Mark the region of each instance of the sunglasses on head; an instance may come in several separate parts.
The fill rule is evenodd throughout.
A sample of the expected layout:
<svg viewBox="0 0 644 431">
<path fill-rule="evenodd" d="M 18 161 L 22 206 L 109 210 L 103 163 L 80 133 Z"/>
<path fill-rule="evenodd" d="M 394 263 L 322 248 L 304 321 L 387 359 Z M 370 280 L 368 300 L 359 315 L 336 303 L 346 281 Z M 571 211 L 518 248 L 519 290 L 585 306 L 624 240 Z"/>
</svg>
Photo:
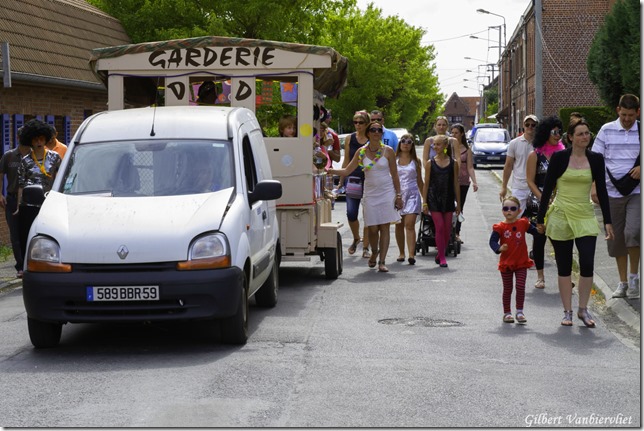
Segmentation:
<svg viewBox="0 0 644 431">
<path fill-rule="evenodd" d="M 353 123 L 353 124 L 357 125 L 360 124 L 358 125 L 363 125 L 366 123 L 363 121 L 358 121 L 354 120 Z"/>
<path fill-rule="evenodd" d="M 412 144 L 413 142 L 413 140 L 411 139 L 401 139 L 400 143 L 401 142 L 403 144 Z"/>
<path fill-rule="evenodd" d="M 557 129 L 552 129 L 554 130 L 551 130 L 550 134 L 553 136 L 560 136 L 561 134 L 561 130 Z"/>
<path fill-rule="evenodd" d="M 511 211 L 513 212 L 518 210 L 518 207 L 516 206 L 503 206 L 502 209 L 504 212 Z"/>
<path fill-rule="evenodd" d="M 535 123 L 524 123 L 524 127 L 527 128 L 535 128 L 537 124 Z"/>
<path fill-rule="evenodd" d="M 381 128 L 375 128 L 373 127 L 369 129 L 369 132 L 374 133 L 378 133 L 382 134 L 383 133 L 383 129 Z"/>
</svg>

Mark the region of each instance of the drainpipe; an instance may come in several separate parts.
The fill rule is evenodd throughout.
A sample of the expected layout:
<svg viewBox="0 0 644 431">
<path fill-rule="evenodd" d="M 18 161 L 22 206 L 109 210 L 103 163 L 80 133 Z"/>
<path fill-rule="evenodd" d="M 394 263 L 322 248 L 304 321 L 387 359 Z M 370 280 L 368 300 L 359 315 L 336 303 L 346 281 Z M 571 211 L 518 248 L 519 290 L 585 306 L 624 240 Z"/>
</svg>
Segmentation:
<svg viewBox="0 0 644 431">
<path fill-rule="evenodd" d="M 542 39 L 543 35 L 542 30 L 542 0 L 534 0 L 535 30 L 535 110 L 534 114 L 539 118 L 541 118 L 543 114 L 543 52 Z"/>
</svg>

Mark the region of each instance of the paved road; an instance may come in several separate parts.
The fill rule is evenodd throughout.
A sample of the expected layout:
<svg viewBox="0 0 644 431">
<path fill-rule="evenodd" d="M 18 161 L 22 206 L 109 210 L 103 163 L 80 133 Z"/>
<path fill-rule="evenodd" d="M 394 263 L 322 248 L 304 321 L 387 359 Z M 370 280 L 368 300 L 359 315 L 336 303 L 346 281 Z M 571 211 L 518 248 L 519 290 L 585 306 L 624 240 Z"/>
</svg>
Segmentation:
<svg viewBox="0 0 644 431">
<path fill-rule="evenodd" d="M 599 327 L 588 330 L 576 318 L 573 328 L 560 327 L 562 308 L 558 293 L 551 282 L 544 291 L 528 287 L 526 302 L 527 325 L 502 324 L 501 281 L 496 266 L 498 258 L 486 244 L 492 224 L 499 221 L 498 182 L 492 171 L 478 170 L 480 191 L 468 197 L 462 235 L 465 242 L 460 256 L 449 259 L 448 270 L 434 264 L 432 251 L 412 266 L 395 262 L 395 245 L 389 250 L 389 274 L 377 273 L 358 255 L 346 256 L 344 274 L 336 281 L 327 281 L 320 261 L 285 264 L 280 271 L 281 283 L 279 304 L 269 311 L 252 307 L 249 344 L 232 347 L 205 342 L 198 325 L 66 325 L 58 349 L 34 350 L 29 343 L 19 288 L 0 293 L 1 336 L 0 355 L 0 386 L 0 425 L 15 427 L 394 427 L 510 427 L 555 425 L 566 426 L 608 425 L 597 421 L 619 421 L 622 426 L 639 427 L 641 412 L 639 335 L 616 329 L 620 322 L 599 300 L 594 306 Z M 547 281 L 556 280 L 554 263 L 549 260 L 545 268 Z M 341 221 L 345 204 L 338 201 L 334 215 Z M 345 225 L 343 238 L 345 251 L 351 241 Z M 536 271 L 529 271 L 529 286 L 535 282 Z"/>
</svg>

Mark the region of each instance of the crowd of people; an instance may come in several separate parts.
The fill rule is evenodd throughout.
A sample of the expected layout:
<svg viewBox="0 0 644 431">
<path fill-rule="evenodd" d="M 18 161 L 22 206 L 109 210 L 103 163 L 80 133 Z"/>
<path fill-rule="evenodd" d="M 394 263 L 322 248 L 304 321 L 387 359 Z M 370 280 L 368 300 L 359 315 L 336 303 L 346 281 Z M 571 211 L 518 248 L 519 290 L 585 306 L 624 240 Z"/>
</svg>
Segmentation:
<svg viewBox="0 0 644 431">
<path fill-rule="evenodd" d="M 561 326 L 573 326 L 572 279 L 573 245 L 577 248 L 579 268 L 577 317 L 589 328 L 597 324 L 587 308 L 593 281 L 596 242 L 601 230 L 594 213 L 593 202 L 601 207 L 609 255 L 615 259 L 620 279 L 613 298 L 639 298 L 640 232 L 641 216 L 640 193 L 640 166 L 639 97 L 626 93 L 619 101 L 616 120 L 605 124 L 594 137 L 582 113 L 572 113 L 566 128 L 557 116 L 541 118 L 531 114 L 523 118 L 523 133 L 509 143 L 499 195 L 503 220 L 492 227 L 489 246 L 498 255 L 502 284 L 503 322 L 527 323 L 524 308 L 527 269 L 535 265 L 537 274 L 534 288 L 545 289 L 544 256 L 547 239 L 552 244 L 557 268 L 557 283 L 564 311 Z M 353 256 L 360 244 L 368 266 L 384 273 L 390 272 L 386 262 L 390 241 L 390 226 L 394 224 L 398 254 L 397 261 L 415 265 L 417 244 L 416 225 L 419 217 L 431 217 L 436 241 L 435 264 L 447 269 L 447 245 L 452 234 L 461 243 L 462 212 L 469 189 L 478 190 L 472 154 L 461 123 L 450 126 L 446 117 L 438 117 L 434 127 L 435 134 L 424 142 L 422 158 L 417 156 L 413 135 L 406 134 L 399 139 L 384 127 L 384 112 L 360 110 L 353 115 L 354 132 L 347 136 L 342 151 L 337 134 L 323 121 L 314 144 L 324 148 L 325 157 L 337 162 L 344 150 L 342 169 L 332 169 L 330 163 L 325 167 L 329 176 L 338 175 L 342 185 L 346 179 L 346 214 L 353 238 L 347 252 Z M 55 127 L 33 118 L 19 130 L 17 147 L 5 153 L 0 160 L 0 188 L 7 177 L 6 196 L 0 195 L 9 229 L 17 277 L 22 277 L 29 229 L 40 207 L 23 199 L 23 190 L 30 185 L 41 185 L 45 192 L 50 190 L 67 148 L 58 140 Z M 297 136 L 297 118 L 285 115 L 279 122 L 279 136 Z M 532 248 L 528 251 L 526 233 L 533 236 Z M 360 230 L 359 211 L 362 204 L 364 225 Z M 513 291 L 515 295 L 515 313 L 510 309 Z"/>
<path fill-rule="evenodd" d="M 547 284 L 544 273 L 545 246 L 549 239 L 554 251 L 557 270 L 557 283 L 564 311 L 561 326 L 573 326 L 572 292 L 575 285 L 572 280 L 573 245 L 577 248 L 579 268 L 577 316 L 586 327 L 595 327 L 595 321 L 588 308 L 593 279 L 596 242 L 602 231 L 595 215 L 593 203 L 598 204 L 602 212 L 604 233 L 610 256 L 615 258 L 620 280 L 613 297 L 639 298 L 640 177 L 639 158 L 639 97 L 628 94 L 621 97 L 617 111 L 619 119 L 604 125 L 595 137 L 582 114 L 576 112 L 571 115 L 566 126 L 556 115 L 540 118 L 530 113 L 523 120 L 523 133 L 509 143 L 499 195 L 503 220 L 492 227 L 490 246 L 498 255 L 502 286 L 503 322 L 527 323 L 524 306 L 527 269 L 535 266 L 537 275 L 535 289 L 545 289 Z M 362 187 L 347 196 L 347 216 L 353 237 L 348 254 L 354 254 L 358 245 L 363 241 L 363 256 L 382 273 L 390 271 L 385 264 L 389 243 L 389 227 L 394 222 L 399 262 L 416 263 L 416 222 L 423 215 L 431 217 L 436 241 L 436 265 L 447 268 L 446 251 L 450 235 L 454 234 L 459 243 L 463 207 L 469 189 L 478 190 L 472 155 L 461 123 L 450 126 L 446 117 L 438 117 L 434 127 L 435 134 L 424 142 L 422 158 L 418 158 L 413 137 L 407 134 L 401 138 L 395 151 L 383 142 L 383 116 L 381 111 L 357 111 L 353 118 L 356 131 L 345 138 L 343 169 L 329 169 L 328 174 L 355 178 Z M 365 230 L 361 239 L 358 212 L 362 201 Z M 516 297 L 514 316 L 511 309 L 511 299 L 514 291 Z M 527 233 L 534 238 L 528 252 Z"/>
</svg>

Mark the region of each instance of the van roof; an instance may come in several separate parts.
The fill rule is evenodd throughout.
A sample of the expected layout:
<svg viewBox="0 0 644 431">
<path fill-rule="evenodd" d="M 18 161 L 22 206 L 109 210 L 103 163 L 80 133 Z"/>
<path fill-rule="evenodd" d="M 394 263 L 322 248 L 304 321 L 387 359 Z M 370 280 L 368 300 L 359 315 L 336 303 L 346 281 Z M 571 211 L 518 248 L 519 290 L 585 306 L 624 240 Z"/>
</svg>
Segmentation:
<svg viewBox="0 0 644 431">
<path fill-rule="evenodd" d="M 86 125 L 91 124 L 91 127 L 83 127 L 79 132 L 80 142 L 94 142 L 108 141 L 131 140 L 170 139 L 216 139 L 227 140 L 229 136 L 229 125 L 235 117 L 239 122 L 254 120 L 254 116 L 250 110 L 243 108 L 220 107 L 210 106 L 180 106 L 176 107 L 151 107 L 101 112 L 93 116 Z M 154 135 L 150 136 L 153 129 Z"/>
</svg>

